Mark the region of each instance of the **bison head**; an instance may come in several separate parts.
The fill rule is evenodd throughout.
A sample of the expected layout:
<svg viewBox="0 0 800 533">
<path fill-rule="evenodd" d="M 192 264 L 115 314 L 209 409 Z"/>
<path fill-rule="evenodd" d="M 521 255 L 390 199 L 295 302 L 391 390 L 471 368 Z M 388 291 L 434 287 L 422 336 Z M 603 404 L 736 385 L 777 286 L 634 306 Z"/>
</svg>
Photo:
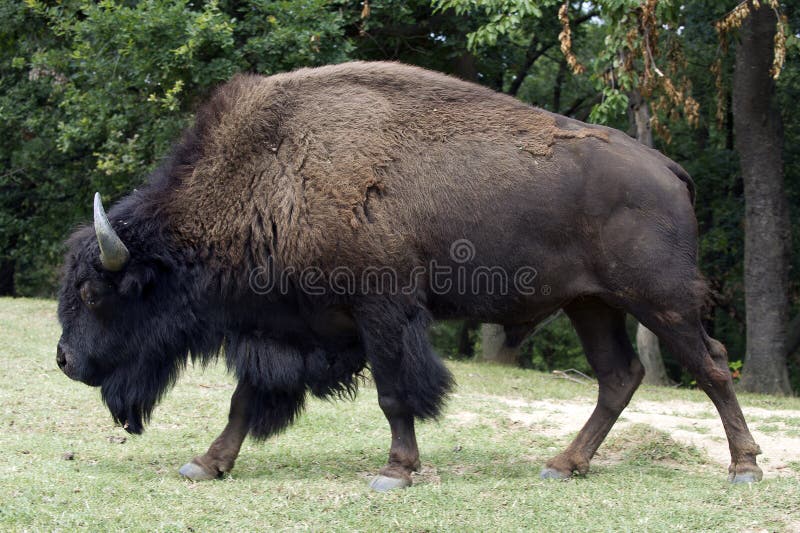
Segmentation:
<svg viewBox="0 0 800 533">
<path fill-rule="evenodd" d="M 110 224 L 97 194 L 94 206 L 94 227 L 85 227 L 77 231 L 69 241 L 64 274 L 59 295 L 58 317 L 63 329 L 57 348 L 57 364 L 68 377 L 101 388 L 101 394 L 115 421 L 132 433 L 140 433 L 161 396 L 175 380 L 190 351 L 195 354 L 206 351 L 200 344 L 210 345 L 211 328 L 201 322 L 184 284 L 192 284 L 191 275 L 167 254 L 167 245 L 153 244 L 160 232 L 152 220 L 141 222 L 141 229 L 126 226 L 125 204 L 117 211 L 124 242 Z"/>
</svg>

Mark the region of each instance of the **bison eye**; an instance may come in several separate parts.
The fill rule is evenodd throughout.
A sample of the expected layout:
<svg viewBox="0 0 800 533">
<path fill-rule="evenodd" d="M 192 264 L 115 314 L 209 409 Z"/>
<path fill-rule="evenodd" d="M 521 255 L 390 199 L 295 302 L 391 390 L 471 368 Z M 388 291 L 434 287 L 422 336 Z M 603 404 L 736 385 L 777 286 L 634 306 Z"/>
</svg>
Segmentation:
<svg viewBox="0 0 800 533">
<path fill-rule="evenodd" d="M 91 310 L 96 310 L 100 308 L 109 290 L 108 286 L 100 282 L 86 281 L 80 288 L 80 297 L 84 304 Z"/>
</svg>

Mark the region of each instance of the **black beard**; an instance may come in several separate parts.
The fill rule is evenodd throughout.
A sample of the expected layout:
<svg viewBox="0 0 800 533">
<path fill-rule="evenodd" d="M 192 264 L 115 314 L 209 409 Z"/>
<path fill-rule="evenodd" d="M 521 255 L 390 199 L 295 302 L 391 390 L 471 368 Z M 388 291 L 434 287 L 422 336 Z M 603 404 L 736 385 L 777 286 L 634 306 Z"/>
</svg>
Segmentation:
<svg viewBox="0 0 800 533">
<path fill-rule="evenodd" d="M 101 387 L 101 395 L 113 418 L 115 423 L 121 425 L 128 433 L 140 435 L 149 421 L 154 409 L 165 393 L 174 383 L 185 360 L 184 358 L 174 359 L 164 357 L 152 360 L 141 360 L 136 364 L 124 366 L 115 370 L 103 380 Z"/>
</svg>

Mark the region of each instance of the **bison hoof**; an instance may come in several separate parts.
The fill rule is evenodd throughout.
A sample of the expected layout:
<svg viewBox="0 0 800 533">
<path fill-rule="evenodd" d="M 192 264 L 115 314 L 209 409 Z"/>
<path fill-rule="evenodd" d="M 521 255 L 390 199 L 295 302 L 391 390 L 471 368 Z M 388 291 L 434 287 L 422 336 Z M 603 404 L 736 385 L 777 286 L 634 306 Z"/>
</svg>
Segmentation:
<svg viewBox="0 0 800 533">
<path fill-rule="evenodd" d="M 565 474 L 565 473 L 550 467 L 546 467 L 541 470 L 540 475 L 540 479 L 549 479 L 562 480 L 570 478 L 570 474 Z"/>
<path fill-rule="evenodd" d="M 184 477 L 196 481 L 203 481 L 217 478 L 218 476 L 207 471 L 202 467 L 195 463 L 191 462 L 182 466 L 179 470 L 179 474 Z"/>
<path fill-rule="evenodd" d="M 378 492 L 385 492 L 397 489 L 405 488 L 411 485 L 411 481 L 407 479 L 390 477 L 382 475 L 379 475 L 370 481 L 370 488 Z"/>
<path fill-rule="evenodd" d="M 757 482 L 761 480 L 763 475 L 759 468 L 758 472 L 750 470 L 742 472 L 736 473 L 731 473 L 729 476 L 729 481 L 733 484 L 752 483 Z"/>
</svg>

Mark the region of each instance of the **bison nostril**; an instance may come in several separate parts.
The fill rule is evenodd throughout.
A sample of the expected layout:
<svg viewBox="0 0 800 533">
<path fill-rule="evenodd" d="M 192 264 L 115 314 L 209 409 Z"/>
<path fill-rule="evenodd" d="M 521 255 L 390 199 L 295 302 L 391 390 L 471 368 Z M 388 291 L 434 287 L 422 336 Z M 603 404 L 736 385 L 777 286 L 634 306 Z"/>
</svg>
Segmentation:
<svg viewBox="0 0 800 533">
<path fill-rule="evenodd" d="M 57 356 L 56 358 L 59 368 L 63 370 L 67 363 L 65 354 L 60 345 L 58 345 L 57 348 Z"/>
</svg>

